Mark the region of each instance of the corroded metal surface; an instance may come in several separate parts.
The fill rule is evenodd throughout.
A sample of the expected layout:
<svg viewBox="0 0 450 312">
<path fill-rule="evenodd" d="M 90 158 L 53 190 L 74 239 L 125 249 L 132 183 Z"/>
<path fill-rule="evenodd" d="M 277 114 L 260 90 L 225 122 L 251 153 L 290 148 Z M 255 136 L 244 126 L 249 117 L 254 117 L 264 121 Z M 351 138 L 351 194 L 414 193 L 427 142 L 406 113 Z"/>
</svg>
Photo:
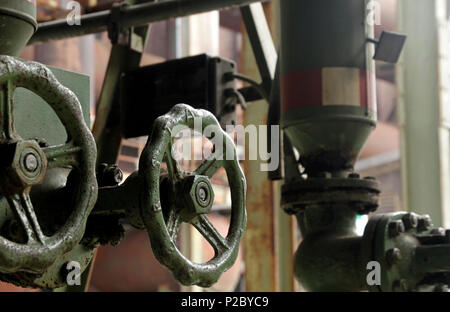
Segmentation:
<svg viewBox="0 0 450 312">
<path fill-rule="evenodd" d="M 330 173 L 323 173 L 324 177 L 320 178 L 297 179 L 292 181 L 288 184 L 283 185 L 281 205 L 284 210 L 289 214 L 295 214 L 309 206 L 315 205 L 334 204 L 342 204 L 347 205 L 360 214 L 367 214 L 376 210 L 379 207 L 380 193 L 379 183 L 372 177 L 361 179 L 358 174 L 353 173 L 346 177 L 332 177 Z"/>
<path fill-rule="evenodd" d="M 442 285 L 450 285 L 450 231 L 439 228 L 433 226 L 431 219 L 428 215 L 420 215 L 413 213 L 402 212 L 376 216 L 371 219 L 365 230 L 363 245 L 365 249 L 363 254 L 365 261 L 378 261 L 381 265 L 381 284 L 370 286 L 369 291 L 395 292 L 416 291 L 442 291 Z"/>
<path fill-rule="evenodd" d="M 246 226 L 245 196 L 246 186 L 245 178 L 238 162 L 234 144 L 230 137 L 222 130 L 216 118 L 206 110 L 196 110 L 187 105 L 178 104 L 169 113 L 157 119 L 154 125 L 152 134 L 141 156 L 139 166 L 139 173 L 144 179 L 143 191 L 140 199 L 141 215 L 148 231 L 153 251 L 157 259 L 173 273 L 176 279 L 186 286 L 195 284 L 204 287 L 209 287 L 217 281 L 222 273 L 231 267 L 235 261 L 238 253 L 240 241 Z M 222 237 L 210 222 L 205 214 L 191 209 L 182 201 L 177 200 L 177 195 L 184 190 L 185 182 L 190 176 L 195 175 L 211 178 L 221 167 L 225 168 L 231 190 L 232 206 L 230 227 L 226 238 Z M 202 130 L 209 126 L 214 128 L 213 134 L 223 136 L 223 155 L 212 154 L 194 173 L 187 173 L 178 168 L 176 161 L 171 157 L 172 138 L 177 132 L 176 126 L 184 126 L 194 129 L 194 118 L 202 118 Z M 187 222 L 191 224 L 201 233 L 214 249 L 215 255 L 213 259 L 203 264 L 194 263 L 187 259 L 178 249 L 175 244 L 177 233 L 182 222 Z M 161 165 L 166 155 L 169 174 L 167 180 L 170 200 L 167 208 L 162 207 L 160 195 L 160 179 Z M 231 154 L 232 158 L 225 158 L 225 154 Z M 198 193 L 201 198 L 203 193 Z"/>
<path fill-rule="evenodd" d="M 95 177 L 96 146 L 91 133 L 84 121 L 80 104 L 74 93 L 60 84 L 48 68 L 38 63 L 32 62 L 27 62 L 8 56 L 0 56 L 0 149 L 21 144 L 36 151 L 31 158 L 26 153 L 24 166 L 14 166 L 3 162 L 0 167 L 1 178 L 0 183 L 1 194 L 7 198 L 9 205 L 25 234 L 15 241 L 12 237 L 0 236 L 0 272 L 7 273 L 20 271 L 30 273 L 42 273 L 60 257 L 74 248 L 80 241 L 84 233 L 87 218 L 97 198 L 97 183 Z M 58 167 L 73 168 L 79 177 L 74 188 L 73 199 L 73 206 L 67 219 L 54 233 L 48 234 L 42 229 L 30 199 L 29 192 L 35 181 L 23 180 L 21 184 L 12 189 L 7 187 L 12 170 L 28 175 L 40 167 L 40 174 L 45 175 L 46 170 Z M 37 94 L 48 103 L 55 112 L 66 129 L 69 138 L 68 142 L 60 146 L 42 147 L 29 141 L 25 141 L 15 132 L 13 113 L 13 100 L 14 90 L 20 87 L 25 88 Z M 15 152 L 26 152 L 24 148 L 20 149 L 16 148 Z"/>
</svg>

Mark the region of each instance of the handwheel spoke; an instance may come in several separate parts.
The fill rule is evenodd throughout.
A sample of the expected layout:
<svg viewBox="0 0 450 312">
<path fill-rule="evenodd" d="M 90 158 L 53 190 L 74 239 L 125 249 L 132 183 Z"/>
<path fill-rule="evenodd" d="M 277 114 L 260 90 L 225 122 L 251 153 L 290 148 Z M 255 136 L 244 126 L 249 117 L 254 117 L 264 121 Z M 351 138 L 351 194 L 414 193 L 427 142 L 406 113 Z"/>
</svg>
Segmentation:
<svg viewBox="0 0 450 312">
<path fill-rule="evenodd" d="M 167 230 L 171 239 L 175 244 L 177 239 L 177 238 L 180 228 L 182 222 L 180 217 L 172 208 L 168 215 L 167 226 Z"/>
<path fill-rule="evenodd" d="M 36 215 L 28 192 L 27 192 L 6 197 L 10 205 L 16 212 L 24 228 L 28 238 L 28 242 L 38 242 L 44 245 L 45 237 L 41 229 Z"/>
<path fill-rule="evenodd" d="M 8 81 L 8 82 L 0 86 L 0 140 L 5 140 L 7 141 L 15 139 L 16 134 L 15 133 L 13 111 L 13 96 L 15 87 L 12 83 Z"/>
<path fill-rule="evenodd" d="M 195 171 L 195 174 L 200 175 L 206 176 L 210 178 L 223 166 L 223 160 L 219 160 L 213 155 L 212 155 L 206 159 Z"/>
<path fill-rule="evenodd" d="M 78 157 L 81 151 L 81 148 L 76 146 L 72 143 L 65 143 L 67 144 L 56 146 L 48 147 L 43 149 L 48 161 L 48 168 L 66 167 L 69 166 L 71 167 L 79 165 L 79 161 Z"/>
<path fill-rule="evenodd" d="M 214 227 L 206 216 L 207 215 L 200 215 L 195 218 L 191 220 L 191 223 L 202 235 L 211 245 L 216 253 L 217 254 L 230 248 L 229 247 L 226 241 L 218 231 Z"/>
</svg>

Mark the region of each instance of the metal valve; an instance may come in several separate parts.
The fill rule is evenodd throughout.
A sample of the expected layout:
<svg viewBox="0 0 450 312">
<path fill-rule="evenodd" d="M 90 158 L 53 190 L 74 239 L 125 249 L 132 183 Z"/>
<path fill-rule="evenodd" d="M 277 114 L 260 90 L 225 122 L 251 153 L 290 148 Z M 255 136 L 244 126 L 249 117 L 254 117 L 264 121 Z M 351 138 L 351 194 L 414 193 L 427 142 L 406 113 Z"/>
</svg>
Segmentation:
<svg viewBox="0 0 450 312">
<path fill-rule="evenodd" d="M 204 287 L 208 287 L 215 283 L 223 272 L 230 268 L 235 261 L 239 250 L 239 244 L 246 226 L 245 196 L 246 186 L 245 178 L 238 161 L 234 144 L 230 137 L 222 130 L 216 118 L 210 112 L 203 110 L 196 110 L 187 105 L 179 104 L 172 108 L 170 112 L 156 120 L 151 137 L 147 143 L 140 159 L 139 174 L 143 179 L 144 187 L 141 199 L 140 210 L 143 222 L 147 229 L 153 251 L 157 259 L 173 273 L 176 279 L 185 285 L 195 284 Z M 172 155 L 172 140 L 176 135 L 182 125 L 193 129 L 195 117 L 202 120 L 202 130 L 209 126 L 213 128 L 213 134 L 222 136 L 223 146 L 219 153 L 214 153 L 192 173 L 188 173 L 181 170 Z M 210 222 L 207 217 L 213 202 L 213 190 L 209 179 L 222 167 L 225 168 L 231 189 L 232 204 L 231 221 L 227 237 L 222 237 Z M 215 254 L 214 258 L 203 264 L 194 263 L 181 254 L 176 245 L 176 239 L 179 228 L 182 222 L 189 223 L 195 227 L 210 244 L 214 248 Z M 166 207 L 162 204 L 160 194 L 161 163 L 166 156 L 168 170 L 167 185 L 170 199 Z M 177 194 L 187 194 L 181 198 Z"/>
<path fill-rule="evenodd" d="M 17 276 L 31 276 L 35 279 L 46 272 L 66 254 L 76 247 L 83 237 L 87 218 L 91 211 L 97 198 L 97 182 L 95 176 L 96 146 L 92 135 L 85 123 L 82 115 L 80 103 L 74 93 L 59 83 L 49 69 L 39 63 L 27 62 L 8 56 L 0 56 L 0 142 L 0 193 L 6 201 L 2 200 L 0 226 L 0 269 L 3 279 L 19 284 L 27 283 Z M 38 95 L 48 103 L 65 127 L 69 139 L 65 144 L 58 146 L 46 146 L 34 140 L 25 140 L 15 131 L 13 111 L 15 89 L 20 87 L 27 89 Z M 71 170 L 71 204 L 61 204 L 65 202 L 47 200 L 46 204 L 34 205 L 31 194 L 33 187 L 39 185 L 55 168 L 63 168 Z M 53 282 L 42 282 L 39 286 L 44 287 Z"/>
<path fill-rule="evenodd" d="M 374 216 L 369 222 L 364 233 L 363 246 L 371 246 L 371 249 L 365 248 L 363 257 L 368 261 L 377 261 L 381 266 L 381 284 L 369 287 L 369 291 L 394 291 L 398 292 L 413 291 L 442 291 L 442 285 L 447 287 L 450 283 L 450 231 L 434 227 L 428 215 L 418 215 L 414 213 L 401 212 Z"/>
<path fill-rule="evenodd" d="M 152 133 L 140 158 L 139 171 L 131 174 L 121 186 L 99 188 L 98 200 L 91 215 L 100 217 L 105 215 L 123 217 L 135 228 L 147 230 L 153 251 L 157 260 L 170 270 L 178 281 L 185 285 L 196 285 L 208 287 L 217 282 L 222 273 L 231 267 L 237 258 L 240 242 L 246 226 L 245 196 L 246 192 L 246 181 L 238 161 L 234 144 L 231 138 L 223 131 L 214 115 L 205 110 L 197 110 L 185 104 L 178 104 L 168 113 L 160 117 L 155 121 Z M 196 118 L 201 120 L 202 131 L 209 126 L 211 136 L 220 136 L 223 147 L 216 146 L 215 151 L 193 172 L 186 172 L 180 169 L 177 162 L 172 155 L 172 140 L 180 130 L 188 128 L 193 129 Z M 225 238 L 216 230 L 207 217 L 211 210 L 214 199 L 214 193 L 210 179 L 221 167 L 225 169 L 231 190 L 232 207 L 231 212 L 231 220 L 228 234 Z M 181 223 L 188 223 L 194 226 L 215 250 L 215 257 L 204 264 L 194 263 L 186 258 L 175 245 Z M 167 170 L 161 166 L 164 161 L 167 165 Z"/>
</svg>

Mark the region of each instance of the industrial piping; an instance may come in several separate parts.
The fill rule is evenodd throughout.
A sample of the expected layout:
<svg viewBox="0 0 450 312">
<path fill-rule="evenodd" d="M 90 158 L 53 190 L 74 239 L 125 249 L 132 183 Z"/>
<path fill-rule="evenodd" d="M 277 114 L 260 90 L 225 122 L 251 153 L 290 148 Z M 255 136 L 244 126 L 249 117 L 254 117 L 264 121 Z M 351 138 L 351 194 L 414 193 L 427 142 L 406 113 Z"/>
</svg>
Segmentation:
<svg viewBox="0 0 450 312">
<path fill-rule="evenodd" d="M 214 1 L 208 0 L 174 0 L 170 1 L 164 1 L 156 3 L 152 2 L 125 6 L 120 9 L 120 16 L 119 25 L 123 28 L 135 27 L 172 18 L 202 13 L 214 10 L 220 10 L 237 6 L 243 6 L 258 2 L 264 2 L 268 0 L 218 0 Z M 112 12 L 109 10 L 83 15 L 81 18 L 81 26 L 72 26 L 68 24 L 66 20 L 52 21 L 39 24 L 39 29 L 31 39 L 28 44 L 75 37 L 107 31 L 109 25 L 112 21 Z"/>
<path fill-rule="evenodd" d="M 366 11 L 368 1 L 354 0 L 331 1 L 327 0 L 280 0 L 282 21 L 281 88 L 281 125 L 291 145 L 298 150 L 300 156 L 298 160 L 293 157 L 294 153 L 286 148 L 285 167 L 286 176 L 282 191 L 282 206 L 287 213 L 296 215 L 303 238 L 295 257 L 294 269 L 297 278 L 305 289 L 311 291 L 446 291 L 446 287 L 450 282 L 450 263 L 447 255 L 450 251 L 450 231 L 433 227 L 430 217 L 404 212 L 378 215 L 371 217 L 362 237 L 355 233 L 357 215 L 370 213 L 376 210 L 379 204 L 379 185 L 373 177 L 361 178 L 354 170 L 354 165 L 369 135 L 376 125 L 376 110 L 374 46 L 368 42 L 373 42 L 374 28 L 367 20 Z M 378 267 L 380 278 L 373 278 L 369 270 Z"/>
</svg>

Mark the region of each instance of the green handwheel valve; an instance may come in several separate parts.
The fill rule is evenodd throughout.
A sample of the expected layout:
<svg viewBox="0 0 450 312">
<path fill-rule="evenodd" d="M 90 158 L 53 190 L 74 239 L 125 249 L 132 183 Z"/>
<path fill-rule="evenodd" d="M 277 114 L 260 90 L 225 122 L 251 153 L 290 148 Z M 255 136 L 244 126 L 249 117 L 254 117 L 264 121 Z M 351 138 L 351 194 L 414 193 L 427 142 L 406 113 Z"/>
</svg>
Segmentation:
<svg viewBox="0 0 450 312">
<path fill-rule="evenodd" d="M 74 248 L 82 240 L 87 218 L 97 198 L 97 185 L 95 174 L 96 146 L 92 135 L 84 121 L 80 104 L 74 93 L 59 83 L 49 69 L 39 63 L 23 61 L 9 56 L 0 56 L 0 129 L 0 193 L 6 198 L 12 213 L 6 213 L 7 218 L 2 218 L 0 226 L 0 272 L 5 273 L 22 272 L 42 274 L 56 259 Z M 48 103 L 65 127 L 69 139 L 65 144 L 56 146 L 42 146 L 35 140 L 26 140 L 21 138 L 15 129 L 13 112 L 14 100 L 14 92 L 17 88 L 25 88 L 38 95 Z M 30 193 L 32 187 L 41 184 L 49 170 L 56 168 L 73 168 L 79 176 L 78 182 L 74 185 L 71 204 L 61 203 L 61 211 L 69 206 L 67 218 L 56 228 L 38 217 L 31 200 Z"/>
<path fill-rule="evenodd" d="M 195 284 L 204 287 L 208 287 L 217 282 L 222 273 L 231 267 L 237 258 L 240 241 L 246 226 L 245 196 L 246 190 L 246 181 L 238 161 L 234 144 L 230 137 L 222 130 L 216 118 L 210 112 L 203 110 L 196 110 L 187 105 L 178 104 L 167 114 L 158 118 L 154 124 L 152 134 L 141 156 L 139 166 L 139 174 L 144 182 L 144 186 L 140 201 L 141 217 L 147 229 L 153 251 L 157 259 L 172 272 L 176 279 L 186 286 Z M 172 155 L 172 140 L 183 125 L 193 130 L 196 117 L 202 120 L 202 132 L 207 127 L 212 127 L 214 134 L 222 137 L 223 149 L 216 148 L 216 152 L 212 153 L 193 173 L 188 173 L 181 170 Z M 209 180 L 221 167 L 225 168 L 231 190 L 232 205 L 230 226 L 228 234 L 225 238 L 216 230 L 207 217 L 212 205 L 214 194 Z M 195 263 L 187 259 L 178 249 L 176 245 L 177 233 L 182 222 L 190 223 L 198 230 L 214 249 L 215 253 L 214 259 L 202 264 Z M 162 203 L 160 195 L 161 165 L 165 156 L 168 173 L 166 183 L 170 200 Z M 181 198 L 176 194 L 188 194 Z"/>
</svg>

